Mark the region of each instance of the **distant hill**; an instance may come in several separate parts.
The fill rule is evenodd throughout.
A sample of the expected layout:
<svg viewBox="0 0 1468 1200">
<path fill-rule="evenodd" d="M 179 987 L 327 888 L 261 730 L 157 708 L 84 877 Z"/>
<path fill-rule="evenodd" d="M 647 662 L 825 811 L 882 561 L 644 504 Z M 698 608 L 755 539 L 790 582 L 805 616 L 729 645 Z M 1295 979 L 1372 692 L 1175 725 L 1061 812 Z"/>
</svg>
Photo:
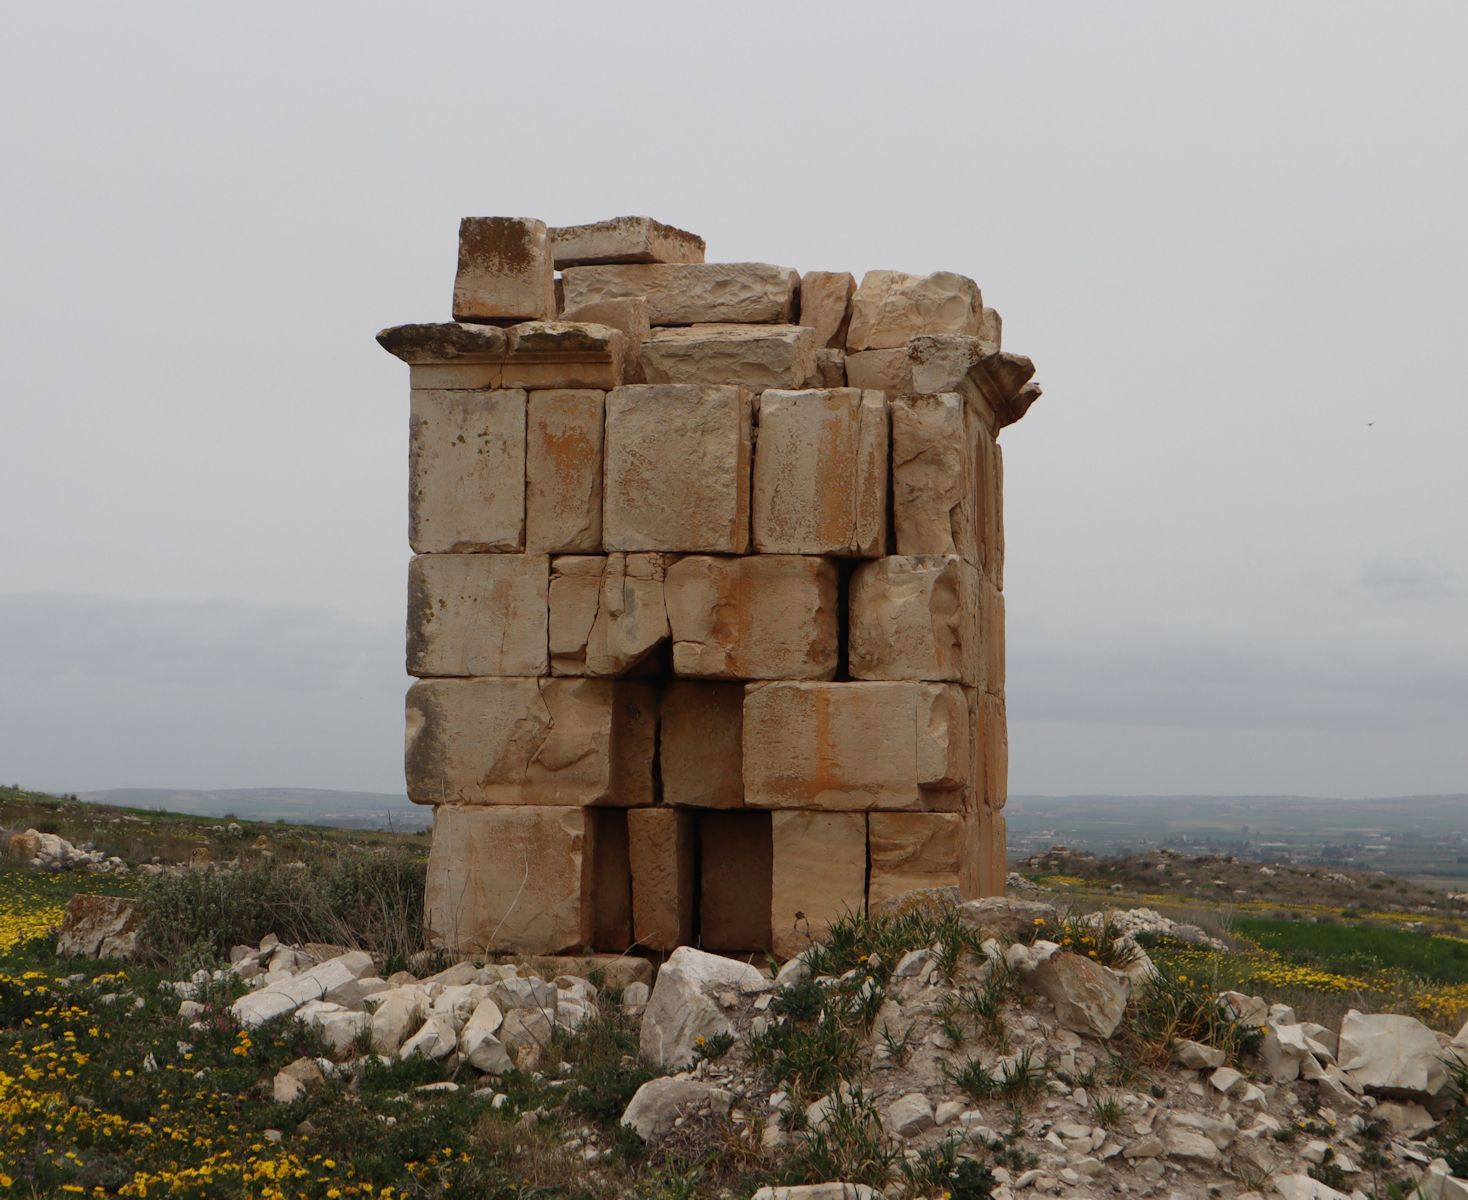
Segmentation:
<svg viewBox="0 0 1468 1200">
<path fill-rule="evenodd" d="M 232 816 L 254 820 L 326 825 L 347 828 L 410 831 L 427 827 L 431 822 L 431 809 L 411 803 L 404 794 L 359 792 L 324 789 L 275 788 L 199 790 L 148 788 L 127 788 L 78 793 L 78 798 L 90 802 L 220 817 Z"/>
</svg>

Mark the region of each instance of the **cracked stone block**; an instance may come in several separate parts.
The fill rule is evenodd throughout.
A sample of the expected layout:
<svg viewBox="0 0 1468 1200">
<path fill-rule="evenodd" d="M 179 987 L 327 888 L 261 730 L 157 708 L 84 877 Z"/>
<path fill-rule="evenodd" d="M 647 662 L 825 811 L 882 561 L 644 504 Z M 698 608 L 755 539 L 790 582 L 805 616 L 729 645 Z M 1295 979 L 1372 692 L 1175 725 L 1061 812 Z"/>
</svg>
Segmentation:
<svg viewBox="0 0 1468 1200">
<path fill-rule="evenodd" d="M 454 285 L 453 314 L 455 321 L 478 321 L 549 320 L 555 317 L 554 272 L 548 229 L 543 221 L 527 218 L 497 217 L 466 217 L 460 223 L 458 268 Z"/>
<path fill-rule="evenodd" d="M 980 611 L 980 577 L 976 568 L 956 555 L 890 556 L 860 564 L 851 576 L 849 602 L 849 656 L 851 677 L 858 679 L 952 681 L 975 687 L 981 685 L 985 646 Z"/>
<path fill-rule="evenodd" d="M 705 239 L 689 232 L 644 216 L 624 216 L 582 225 L 550 228 L 549 237 L 556 270 L 581 265 L 649 263 L 703 263 L 705 254 Z"/>
<path fill-rule="evenodd" d="M 906 347 L 896 349 L 849 352 L 845 355 L 844 364 L 847 385 L 851 387 L 883 391 L 891 398 L 912 395 L 915 389 Z"/>
<path fill-rule="evenodd" d="M 1001 810 L 1007 802 L 1007 784 L 1008 752 L 1006 703 L 1002 695 L 985 694 L 974 697 L 974 706 L 978 712 L 977 731 L 979 742 L 981 777 L 974 780 L 975 788 L 984 805 L 995 811 Z"/>
<path fill-rule="evenodd" d="M 594 949 L 618 953 L 626 951 L 632 944 L 632 883 L 629 838 L 629 810 L 617 808 L 593 808 L 587 810 L 591 820 L 592 867 L 590 884 L 591 942 Z"/>
<path fill-rule="evenodd" d="M 550 662 L 555 675 L 621 676 L 640 667 L 671 634 L 665 603 L 665 576 L 668 557 L 662 554 L 612 554 L 604 556 L 568 556 L 551 559 L 548 626 Z"/>
<path fill-rule="evenodd" d="M 693 929 L 696 841 L 695 815 L 686 811 L 663 807 L 627 810 L 632 883 L 633 929 L 636 944 L 647 949 L 668 951 L 692 941 Z"/>
<path fill-rule="evenodd" d="M 743 684 L 673 680 L 663 691 L 659 750 L 664 805 L 706 808 L 737 808 L 743 806 L 742 761 L 742 728 L 744 692 Z"/>
<path fill-rule="evenodd" d="M 891 402 L 893 522 L 897 553 L 903 555 L 958 554 L 979 563 L 977 521 L 977 450 L 967 434 L 963 398 L 952 392 L 896 398 Z"/>
<path fill-rule="evenodd" d="M 759 432 L 753 475 L 753 542 L 759 553 L 876 557 L 885 551 L 888 448 L 887 406 L 882 393 L 847 388 L 763 392 L 759 408 Z"/>
<path fill-rule="evenodd" d="M 958 886 L 961 849 L 964 833 L 962 816 L 956 813 L 911 813 L 873 812 L 868 815 L 870 865 L 869 904 L 874 912 L 883 903 L 914 890 Z"/>
<path fill-rule="evenodd" d="M 773 951 L 778 957 L 789 958 L 824 938 L 832 922 L 845 915 L 866 912 L 866 860 L 867 814 L 858 812 L 778 811 L 771 813 L 772 876 L 770 925 Z"/>
<path fill-rule="evenodd" d="M 688 556 L 668 567 L 665 594 L 673 642 L 673 666 L 677 676 L 734 679 L 830 679 L 838 666 L 838 572 L 830 560 L 794 555 L 760 555 L 740 558 Z"/>
<path fill-rule="evenodd" d="M 643 345 L 651 334 L 645 298 L 631 297 L 623 299 L 598 302 L 563 311 L 560 319 L 564 321 L 594 323 L 616 329 L 623 335 L 624 351 L 624 382 L 630 384 L 646 382 L 641 359 Z"/>
<path fill-rule="evenodd" d="M 968 704 L 959 686 L 913 682 L 775 682 L 747 684 L 743 717 L 743 774 L 746 804 L 750 807 L 827 810 L 958 810 L 971 769 Z"/>
<path fill-rule="evenodd" d="M 855 289 L 855 279 L 850 273 L 814 271 L 805 273 L 801 278 L 800 297 L 800 323 L 814 329 L 817 347 L 844 349 L 849 321 L 851 300 Z"/>
<path fill-rule="evenodd" d="M 596 552 L 601 550 L 603 417 L 604 393 L 596 389 L 535 390 L 528 395 L 526 420 L 525 547 L 532 552 Z"/>
<path fill-rule="evenodd" d="M 566 308 L 573 308 L 606 300 L 633 297 L 646 297 L 649 319 L 654 326 L 690 325 L 701 323 L 787 323 L 791 319 L 799 287 L 799 274 L 792 269 L 761 263 L 703 263 L 588 266 L 568 267 L 562 275 Z"/>
<path fill-rule="evenodd" d="M 962 813 L 959 883 L 960 894 L 965 900 L 1004 895 L 1007 873 L 1005 818 L 1002 813 L 985 806 Z"/>
<path fill-rule="evenodd" d="M 556 953 L 583 948 L 591 939 L 592 868 L 595 819 L 590 810 L 578 807 L 466 807 L 447 805 L 436 809 L 425 891 L 425 924 L 432 942 L 461 954 L 493 952 Z"/>
<path fill-rule="evenodd" d="M 1005 689 L 1006 659 L 1005 634 L 1005 606 L 1003 593 L 991 582 L 985 580 L 980 583 L 979 609 L 980 613 L 980 633 L 983 643 L 982 683 L 987 693 L 1002 697 Z"/>
<path fill-rule="evenodd" d="M 946 271 L 924 276 L 900 272 L 879 270 L 866 272 L 853 297 L 846 347 L 849 352 L 904 347 L 912 336 L 951 333 L 976 335 L 981 328 L 982 300 L 978 285 L 971 279 Z"/>
<path fill-rule="evenodd" d="M 628 385 L 609 392 L 606 401 L 605 491 L 602 539 L 607 550 L 745 553 L 749 543 L 749 467 L 751 448 L 751 397 L 748 391 L 730 385 Z"/>
<path fill-rule="evenodd" d="M 407 643 L 407 673 L 416 676 L 539 676 L 547 672 L 546 633 L 546 599 L 550 560 L 544 555 L 435 554 L 417 556 L 410 562 Z"/>
<path fill-rule="evenodd" d="M 638 685 L 584 678 L 421 679 L 408 691 L 405 766 L 409 799 L 424 804 L 581 806 L 650 803 L 656 730 L 656 693 L 639 698 Z"/>
<path fill-rule="evenodd" d="M 772 869 L 771 824 L 769 813 L 706 811 L 697 815 L 700 863 L 700 889 L 699 912 L 701 948 L 725 952 L 766 950 L 770 945 Z"/>
<path fill-rule="evenodd" d="M 690 326 L 654 329 L 643 347 L 644 373 L 649 384 L 678 383 L 731 384 L 758 391 L 769 388 L 799 388 L 811 383 L 816 374 L 816 344 L 812 331 L 800 325 L 760 325 L 704 324 Z"/>
<path fill-rule="evenodd" d="M 447 391 L 416 389 L 411 392 L 410 451 L 409 541 L 416 554 L 469 551 L 518 552 L 524 549 L 525 435 L 527 394 L 522 390 L 480 391 Z"/>
</svg>

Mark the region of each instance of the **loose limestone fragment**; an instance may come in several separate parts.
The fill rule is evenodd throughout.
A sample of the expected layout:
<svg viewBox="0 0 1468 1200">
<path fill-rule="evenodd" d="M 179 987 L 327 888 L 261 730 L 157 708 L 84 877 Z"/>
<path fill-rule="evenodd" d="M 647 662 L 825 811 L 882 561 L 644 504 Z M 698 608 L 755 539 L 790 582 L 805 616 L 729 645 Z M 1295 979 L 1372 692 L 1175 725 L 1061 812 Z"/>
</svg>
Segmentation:
<svg viewBox="0 0 1468 1200">
<path fill-rule="evenodd" d="M 729 385 L 638 385 L 621 387 L 607 394 L 603 537 L 605 549 L 729 553 L 745 553 L 749 543 L 749 466 L 751 447 L 751 398 L 748 391 Z"/>
<path fill-rule="evenodd" d="M 958 393 L 898 397 L 891 402 L 893 520 L 897 553 L 904 555 L 931 554 L 960 554 L 978 561 L 978 539 L 976 523 L 976 448 L 966 435 L 964 405 Z"/>
<path fill-rule="evenodd" d="M 558 389 L 530 392 L 527 403 L 525 504 L 526 510 L 526 548 L 533 552 L 595 552 L 601 549 L 603 425 L 604 393 L 596 390 Z"/>
<path fill-rule="evenodd" d="M 728 1112 L 733 1102 L 731 1093 L 710 1083 L 684 1076 L 654 1078 L 640 1087 L 625 1110 L 620 1123 L 631 1129 L 646 1143 L 655 1145 L 665 1139 L 681 1120 L 714 1114 L 721 1115 Z"/>
<path fill-rule="evenodd" d="M 824 348 L 844 348 L 850 316 L 851 299 L 855 289 L 855 279 L 850 273 L 815 271 L 806 273 L 801 277 L 800 298 L 800 323 L 814 329 L 817 346 Z"/>
<path fill-rule="evenodd" d="M 549 593 L 549 645 L 551 666 L 556 674 L 607 676 L 626 674 L 644 661 L 670 635 L 665 600 L 666 555 L 616 553 L 605 556 L 568 556 L 552 559 Z"/>
<path fill-rule="evenodd" d="M 407 672 L 415 676 L 536 676 L 546 673 L 546 601 L 549 560 L 543 555 L 437 554 L 416 556 L 410 563 L 407 644 Z"/>
<path fill-rule="evenodd" d="M 816 346 L 814 334 L 802 325 L 699 324 L 690 326 L 654 329 L 643 348 L 644 374 L 649 383 L 733 384 L 759 391 L 768 388 L 799 388 L 811 383 L 816 374 Z"/>
<path fill-rule="evenodd" d="M 485 391 L 450 391 L 414 389 L 411 395 L 409 541 L 416 554 L 463 551 L 518 552 L 524 548 L 525 452 L 526 393 L 521 390 Z"/>
<path fill-rule="evenodd" d="M 885 550 L 888 423 L 886 402 L 881 393 L 848 388 L 764 392 L 759 405 L 759 434 L 753 477 L 753 541 L 761 554 L 797 554 L 875 557 Z"/>
<path fill-rule="evenodd" d="M 587 224 L 565 227 L 551 227 L 549 234 L 555 269 L 591 264 L 642 263 L 703 263 L 705 253 L 705 240 L 689 232 L 644 216 L 624 216 Z"/>
<path fill-rule="evenodd" d="M 833 921 L 845 915 L 861 915 L 865 910 L 867 814 L 843 812 L 778 811 L 771 814 L 772 865 L 771 926 L 772 947 L 776 955 L 786 959 L 823 939 Z"/>
<path fill-rule="evenodd" d="M 959 875 L 960 841 L 963 833 L 960 815 L 952 813 L 873 812 L 868 814 L 870 866 L 868 903 L 874 912 L 884 902 L 911 891 L 956 886 Z"/>
<path fill-rule="evenodd" d="M 877 682 L 823 683 L 776 682 L 747 685 L 743 721 L 743 773 L 746 804 L 753 807 L 846 810 L 958 810 L 970 767 L 969 722 L 966 700 L 957 686 L 914 682 Z"/>
<path fill-rule="evenodd" d="M 692 940 L 695 875 L 695 835 L 694 814 L 672 808 L 660 807 L 628 810 L 627 814 L 632 881 L 633 930 L 635 942 L 646 949 L 669 951 Z"/>
<path fill-rule="evenodd" d="M 666 587 L 667 612 L 672 632 L 674 671 L 678 676 L 731 679 L 830 679 L 838 665 L 838 583 L 836 566 L 828 560 L 795 555 L 760 555 L 740 558 L 688 556 L 668 568 Z"/>
<path fill-rule="evenodd" d="M 868 271 L 853 296 L 847 343 L 848 352 L 903 347 L 910 338 L 924 334 L 946 333 L 977 334 L 981 326 L 982 300 L 978 286 L 971 279 L 946 271 L 923 276 L 891 271 Z"/>
<path fill-rule="evenodd" d="M 1433 1031 L 1413 1017 L 1399 1014 L 1365 1014 L 1351 1008 L 1342 1020 L 1339 1039 L 1339 1066 L 1365 1088 L 1371 1091 L 1419 1096 L 1435 1096 L 1447 1086 L 1449 1078 L 1443 1058 L 1443 1051 Z"/>
<path fill-rule="evenodd" d="M 981 681 L 980 579 L 976 568 L 956 555 L 938 556 L 889 556 L 861 564 L 852 575 L 850 590 L 849 653 L 851 676 L 858 679 L 953 681 L 976 687 Z"/>
<path fill-rule="evenodd" d="M 580 266 L 567 268 L 563 275 L 565 307 L 571 309 L 595 302 L 637 296 L 647 298 L 649 319 L 654 326 L 683 325 L 714 322 L 757 323 L 789 323 L 798 293 L 799 275 L 793 269 L 759 263 L 713 263 Z"/>
<path fill-rule="evenodd" d="M 456 321 L 502 321 L 551 319 L 555 316 L 554 275 L 548 230 L 543 221 L 526 218 L 496 217 L 465 217 L 460 224 L 458 269 L 454 285 L 453 314 Z"/>
<path fill-rule="evenodd" d="M 743 684 L 673 680 L 663 693 L 659 752 L 664 804 L 705 808 L 735 808 L 743 806 L 742 758 L 742 727 L 744 692 Z"/>
<path fill-rule="evenodd" d="M 1131 990 L 1131 982 L 1126 976 L 1080 955 L 1059 949 L 1052 942 L 1049 952 L 1039 959 L 1025 978 L 1025 986 L 1049 999 L 1055 1007 L 1057 1020 L 1064 1028 L 1103 1039 L 1110 1038 L 1120 1026 Z"/>
<path fill-rule="evenodd" d="M 683 1067 L 694 1058 L 699 1042 L 734 1032 L 732 1022 L 715 997 L 721 992 L 761 986 L 766 979 L 757 968 L 747 963 L 710 954 L 685 945 L 675 950 L 659 971 L 641 1026 L 640 1047 L 644 1057 L 662 1067 Z"/>
</svg>

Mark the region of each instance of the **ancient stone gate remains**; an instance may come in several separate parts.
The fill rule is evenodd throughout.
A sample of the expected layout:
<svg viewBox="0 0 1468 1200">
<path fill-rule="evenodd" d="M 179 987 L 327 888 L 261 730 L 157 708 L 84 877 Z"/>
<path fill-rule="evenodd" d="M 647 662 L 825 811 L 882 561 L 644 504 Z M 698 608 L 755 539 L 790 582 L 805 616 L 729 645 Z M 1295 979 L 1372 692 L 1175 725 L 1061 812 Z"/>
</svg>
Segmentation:
<svg viewBox="0 0 1468 1200">
<path fill-rule="evenodd" d="M 1000 351 L 1000 318 L 963 275 L 806 272 L 759 263 L 705 263 L 703 239 L 640 217 L 557 230 L 530 218 L 469 218 L 462 221 L 452 323 L 394 326 L 377 339 L 411 367 L 410 542 L 406 767 L 410 798 L 436 807 L 426 903 L 434 938 L 461 951 L 666 950 L 691 941 L 712 950 L 796 952 L 835 918 L 915 888 L 957 885 L 968 898 L 1003 891 L 1006 768 L 1001 432 L 1039 396 L 1029 359 Z"/>
</svg>

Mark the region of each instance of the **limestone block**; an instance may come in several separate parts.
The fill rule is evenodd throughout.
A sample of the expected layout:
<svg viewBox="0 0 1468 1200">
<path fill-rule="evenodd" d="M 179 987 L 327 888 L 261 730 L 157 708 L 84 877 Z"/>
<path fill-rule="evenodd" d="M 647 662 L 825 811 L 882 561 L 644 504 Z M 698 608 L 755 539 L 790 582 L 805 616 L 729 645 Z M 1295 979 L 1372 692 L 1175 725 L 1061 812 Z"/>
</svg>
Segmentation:
<svg viewBox="0 0 1468 1200">
<path fill-rule="evenodd" d="M 979 398 L 977 383 L 971 376 L 979 364 L 997 354 L 997 346 L 976 335 L 950 334 L 930 334 L 912 338 L 906 345 L 914 390 L 919 394 L 957 392 L 973 399 Z M 992 423 L 993 413 L 988 401 L 984 401 L 984 409 Z"/>
<path fill-rule="evenodd" d="M 873 812 L 868 814 L 870 866 L 868 903 L 874 911 L 882 904 L 909 891 L 956 886 L 959 880 L 960 847 L 964 834 L 962 816 L 952 813 Z"/>
<path fill-rule="evenodd" d="M 830 560 L 796 555 L 762 555 L 740 558 L 693 556 L 682 558 L 668 568 L 666 587 L 667 616 L 672 633 L 674 674 L 685 677 L 736 679 L 830 679 L 838 666 L 838 572 Z"/>
<path fill-rule="evenodd" d="M 664 595 L 667 556 L 660 554 L 612 554 L 605 556 L 568 556 L 552 559 L 549 592 L 549 647 L 551 668 L 556 674 L 606 676 L 625 674 L 641 665 L 670 634 Z"/>
<path fill-rule="evenodd" d="M 707 808 L 735 808 L 743 806 L 742 760 L 742 729 L 744 688 L 741 684 L 676 681 L 669 682 L 662 696 L 660 743 L 659 747 L 663 802 L 668 805 Z"/>
<path fill-rule="evenodd" d="M 986 306 L 981 312 L 979 334 L 980 339 L 991 344 L 997 349 L 1002 347 L 1002 319 L 997 310 Z"/>
<path fill-rule="evenodd" d="M 632 946 L 632 889 L 630 856 L 628 810 L 616 808 L 593 808 L 588 810 L 592 825 L 592 863 L 590 887 L 591 943 L 595 949 L 622 952 Z"/>
<path fill-rule="evenodd" d="M 749 465 L 751 449 L 751 399 L 748 391 L 728 385 L 684 385 L 629 385 L 610 392 L 606 400 L 603 541 L 607 550 L 745 553 L 749 542 Z"/>
<path fill-rule="evenodd" d="M 906 348 L 849 352 L 845 356 L 844 363 L 847 385 L 851 387 L 884 391 L 891 398 L 910 395 L 914 392 L 911 368 Z"/>
<path fill-rule="evenodd" d="M 642 346 L 651 333 L 646 300 L 641 296 L 586 304 L 577 308 L 564 310 L 561 315 L 562 321 L 592 322 L 613 328 L 622 333 L 624 342 L 624 383 L 640 383 L 645 381 L 641 360 Z"/>
<path fill-rule="evenodd" d="M 589 322 L 535 321 L 519 323 L 501 332 L 504 347 L 495 354 L 487 344 L 478 347 L 460 333 L 448 332 L 468 326 L 409 326 L 383 331 L 378 340 L 409 363 L 411 388 L 452 391 L 517 388 L 605 389 L 622 384 L 628 343 L 619 329 Z M 413 347 L 418 342 L 435 351 L 436 357 Z M 392 343 L 383 339 L 392 334 Z"/>
<path fill-rule="evenodd" d="M 771 934 L 772 851 L 770 813 L 708 811 L 698 814 L 700 869 L 700 942 L 705 948 L 726 951 L 752 951 L 769 949 Z"/>
<path fill-rule="evenodd" d="M 546 596 L 550 562 L 545 555 L 437 554 L 417 556 L 410 562 L 407 640 L 407 673 L 416 676 L 535 676 L 547 673 Z"/>
<path fill-rule="evenodd" d="M 918 335 L 940 333 L 977 334 L 981 324 L 982 300 L 978 286 L 971 279 L 949 272 L 938 272 L 926 276 L 880 270 L 867 272 L 852 298 L 847 351 L 856 351 L 904 347 L 909 339 Z"/>
<path fill-rule="evenodd" d="M 450 804 L 436 810 L 425 892 L 425 923 L 432 942 L 463 954 L 496 951 L 551 953 L 584 947 L 590 939 L 594 824 L 589 809 L 550 807 L 463 807 Z"/>
<path fill-rule="evenodd" d="M 438 323 L 412 323 L 383 329 L 376 336 L 376 341 L 387 351 L 410 365 L 439 365 L 460 362 L 501 362 L 508 352 L 508 336 L 501 327 L 448 322 Z"/>
<path fill-rule="evenodd" d="M 465 392 L 414 390 L 411 395 L 409 541 L 416 554 L 462 551 L 518 552 L 524 547 L 525 442 L 526 392 L 519 390 Z"/>
<path fill-rule="evenodd" d="M 596 679 L 566 678 L 537 679 L 489 678 L 481 679 L 430 679 L 417 682 L 408 691 L 405 760 L 408 795 L 415 803 L 482 805 L 546 805 L 633 804 L 650 802 L 656 710 L 628 684 Z"/>
<path fill-rule="evenodd" d="M 977 562 L 978 546 L 976 519 L 976 449 L 966 433 L 963 399 L 956 393 L 900 397 L 891 402 L 893 521 L 897 553 L 904 555 L 959 554 Z"/>
<path fill-rule="evenodd" d="M 849 321 L 851 300 L 855 289 L 855 279 L 849 272 L 805 272 L 801 279 L 800 294 L 800 323 L 815 330 L 816 342 L 819 347 L 844 348 Z"/>
<path fill-rule="evenodd" d="M 562 278 L 567 309 L 605 300 L 639 296 L 647 298 L 649 319 L 654 326 L 685 325 L 708 322 L 783 323 L 791 320 L 799 285 L 799 275 L 794 269 L 759 263 L 715 263 L 584 266 L 566 268 Z"/>
<path fill-rule="evenodd" d="M 980 579 L 977 569 L 956 555 L 936 556 L 889 556 L 859 565 L 852 576 L 850 585 L 849 646 L 850 674 L 856 679 L 953 681 L 976 687 L 982 682 L 983 648 L 980 621 Z"/>
<path fill-rule="evenodd" d="M 1006 705 L 1002 695 L 985 693 L 974 696 L 973 707 L 977 715 L 979 767 L 974 783 L 975 791 L 987 806 L 996 811 L 1002 809 L 1007 801 L 1007 772 L 1008 762 Z"/>
<path fill-rule="evenodd" d="M 973 494 L 975 502 L 975 530 L 978 544 L 975 560 L 989 581 L 1002 588 L 1002 462 L 997 441 L 971 419 L 968 424 L 970 441 L 975 453 Z"/>
<path fill-rule="evenodd" d="M 981 594 L 979 606 L 981 624 L 980 631 L 984 646 L 983 686 L 991 695 L 1002 696 L 1005 689 L 1005 670 L 1006 658 L 1005 635 L 1005 609 L 1003 593 L 991 582 L 985 580 L 980 584 Z"/>
<path fill-rule="evenodd" d="M 1042 395 L 1042 390 L 1037 383 L 1027 382 L 1004 404 L 998 415 L 998 424 L 1002 428 L 1014 423 L 1023 417 L 1029 409 Z"/>
<path fill-rule="evenodd" d="M 526 424 L 526 548 L 535 552 L 595 552 L 601 549 L 602 461 L 604 393 L 596 390 L 541 390 L 528 394 Z"/>
<path fill-rule="evenodd" d="M 555 316 L 554 275 L 549 234 L 544 222 L 535 219 L 504 217 L 466 217 L 460 223 L 458 268 L 454 286 L 453 314 L 456 321 L 549 320 Z"/>
<path fill-rule="evenodd" d="M 705 253 L 705 239 L 687 231 L 641 216 L 624 216 L 587 224 L 565 227 L 552 227 L 548 232 L 556 270 L 587 264 L 647 263 L 703 263 Z"/>
<path fill-rule="evenodd" d="M 692 940 L 695 872 L 695 823 L 693 814 L 668 807 L 630 809 L 627 814 L 632 884 L 633 928 L 635 943 L 647 949 L 669 951 Z"/>
<path fill-rule="evenodd" d="M 815 382 L 817 386 L 824 388 L 838 388 L 847 386 L 847 378 L 844 352 L 836 349 L 824 349 L 816 351 L 816 363 Z"/>
<path fill-rule="evenodd" d="M 753 475 L 753 541 L 758 552 L 873 557 L 885 552 L 888 425 L 886 402 L 880 393 L 847 388 L 764 392 L 759 406 L 759 436 Z"/>
<path fill-rule="evenodd" d="M 780 958 L 791 957 L 824 938 L 832 922 L 844 915 L 865 913 L 867 814 L 847 812 L 777 811 L 771 814 L 772 877 L 770 926 L 773 952 Z"/>
<path fill-rule="evenodd" d="M 969 710 L 961 690 L 953 685 L 911 682 L 772 682 L 747 685 L 743 717 L 743 776 L 747 806 L 784 809 L 949 811 L 959 809 L 970 770 Z"/>
<path fill-rule="evenodd" d="M 798 388 L 808 385 L 816 375 L 816 343 L 812 331 L 801 325 L 763 325 L 701 324 L 683 327 L 655 328 L 643 348 L 644 373 L 649 383 L 733 384 L 757 391 L 769 388 Z"/>
</svg>

